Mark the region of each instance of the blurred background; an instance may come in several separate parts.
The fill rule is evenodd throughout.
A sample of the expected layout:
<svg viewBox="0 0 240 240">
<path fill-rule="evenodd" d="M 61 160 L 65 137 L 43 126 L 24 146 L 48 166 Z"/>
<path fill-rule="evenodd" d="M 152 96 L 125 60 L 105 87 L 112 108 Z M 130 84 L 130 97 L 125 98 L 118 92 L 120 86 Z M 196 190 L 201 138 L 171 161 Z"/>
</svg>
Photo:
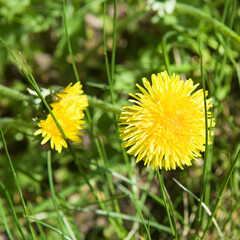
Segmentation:
<svg viewBox="0 0 240 240">
<path fill-rule="evenodd" d="M 142 84 L 141 79 L 146 76 L 150 81 L 151 74 L 166 70 L 167 63 L 170 72 L 179 74 L 182 80 L 192 78 L 195 83 L 201 83 L 201 77 L 198 40 L 200 36 L 203 56 L 204 76 L 209 94 L 213 99 L 214 105 L 213 112 L 216 122 L 214 144 L 210 146 L 211 164 L 205 203 L 212 207 L 223 180 L 240 143 L 240 99 L 239 95 L 240 73 L 239 65 L 240 44 L 223 31 L 213 27 L 212 23 L 188 11 L 181 11 L 184 6 L 191 7 L 219 21 L 240 36 L 240 7 L 238 1 L 230 0 L 163 1 L 119 0 L 117 4 L 116 47 L 114 86 L 117 106 L 121 107 L 128 104 L 128 93 L 138 92 L 135 83 Z M 76 81 L 68 48 L 63 23 L 63 9 L 62 2 L 57 0 L 0 0 L 0 35 L 7 45 L 20 61 L 19 52 L 23 55 L 37 83 L 40 87 L 52 90 L 63 88 Z M 41 104 L 33 99 L 31 103 L 12 97 L 7 97 L 2 90 L 0 94 L 0 123 L 3 128 L 15 121 L 9 128 L 5 136 L 9 152 L 19 179 L 24 196 L 33 214 L 45 213 L 41 219 L 48 219 L 53 226 L 56 222 L 51 202 L 46 165 L 46 152 L 48 145 L 40 146 L 40 139 L 33 137 L 38 121 L 45 117 Z M 103 25 L 104 21 L 104 0 L 71 0 L 66 2 L 66 11 L 67 27 L 78 72 L 85 94 L 102 100 L 107 103 L 111 103 L 104 51 Z M 83 207 L 89 207 L 93 212 L 72 211 L 71 215 L 75 223 L 76 233 L 80 227 L 83 239 L 119 239 L 106 217 L 93 211 L 99 207 L 95 204 L 88 204 L 95 201 L 90 191 L 79 174 L 71 157 L 65 150 L 62 154 L 52 153 L 55 186 L 60 198 Z M 119 138 L 117 134 L 117 121 L 113 113 L 89 106 L 92 122 L 87 121 L 82 144 L 76 146 L 79 158 L 101 164 L 96 139 L 102 144 L 110 170 L 127 175 Z M 191 213 L 196 212 L 195 203 L 172 179 L 173 176 L 198 196 L 200 189 L 200 181 L 202 174 L 203 159 L 199 159 L 192 167 L 174 171 L 164 172 L 165 183 L 176 209 L 183 216 L 184 208 L 187 212 L 188 231 L 180 221 L 178 226 L 181 232 L 187 231 L 191 240 Z M 217 216 L 219 225 L 225 230 L 230 239 L 236 239 L 239 234 L 239 163 L 223 198 Z M 27 89 L 31 87 L 4 46 L 0 43 L 0 84 L 29 96 Z M 8 190 L 15 206 L 20 205 L 20 199 L 9 171 L 9 167 L 4 155 L 3 146 L 0 142 L 0 178 Z M 154 175 L 151 167 L 145 168 L 141 162 L 135 166 L 133 157 L 131 163 L 139 185 L 144 186 L 146 182 L 150 182 L 149 191 L 160 196 L 158 178 L 149 178 Z M 113 25 L 114 5 L 113 1 L 106 1 L 107 7 L 105 23 L 107 54 L 110 63 L 111 61 L 113 44 Z M 162 206 L 148 196 L 146 200 L 146 207 L 157 222 L 168 226 L 166 214 Z M 87 177 L 93 181 L 94 185 L 101 193 L 105 181 L 98 175 L 102 173 L 98 168 L 83 162 Z M 119 202 L 122 213 L 131 215 L 137 213 L 128 197 L 123 197 Z M 168 233 L 152 230 L 152 239 L 172 239 Z M 2 222 L 0 219 L 0 239 L 8 239 Z M 130 232 L 133 222 L 124 220 L 125 229 Z M 205 239 L 217 239 L 216 230 Z M 54 233 L 46 229 L 49 234 L 47 239 L 56 239 Z M 118 196 L 126 193 L 116 187 Z M 139 239 L 146 239 L 142 229 Z M 116 185 L 123 184 L 119 179 L 115 179 Z M 9 209 L 9 220 L 12 214 Z M 231 219 L 227 218 L 231 212 Z M 16 232 L 16 239 L 20 239 Z"/>
</svg>

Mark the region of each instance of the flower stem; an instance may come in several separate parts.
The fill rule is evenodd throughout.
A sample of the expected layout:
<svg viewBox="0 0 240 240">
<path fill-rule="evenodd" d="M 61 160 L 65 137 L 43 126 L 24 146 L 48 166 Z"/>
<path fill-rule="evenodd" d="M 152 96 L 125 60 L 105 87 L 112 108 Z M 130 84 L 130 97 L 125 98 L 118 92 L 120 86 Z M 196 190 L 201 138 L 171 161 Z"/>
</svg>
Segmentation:
<svg viewBox="0 0 240 240">
<path fill-rule="evenodd" d="M 53 181 L 52 171 L 51 162 L 51 153 L 52 152 L 48 151 L 47 160 L 47 166 L 48 172 L 49 184 L 51 193 L 52 201 L 56 211 L 57 215 L 57 219 L 61 229 L 62 233 L 63 233 L 62 238 L 63 239 L 64 239 L 65 231 L 65 229 L 62 218 L 62 214 L 59 208 L 59 206 L 57 198 L 55 192 Z"/>
<path fill-rule="evenodd" d="M 162 175 L 162 171 L 161 170 L 157 171 L 160 187 L 163 197 L 164 203 L 167 213 L 171 229 L 172 233 L 172 234 L 176 240 L 178 239 L 176 224 L 175 215 L 174 209 L 171 202 L 164 184 L 163 176 Z"/>
</svg>

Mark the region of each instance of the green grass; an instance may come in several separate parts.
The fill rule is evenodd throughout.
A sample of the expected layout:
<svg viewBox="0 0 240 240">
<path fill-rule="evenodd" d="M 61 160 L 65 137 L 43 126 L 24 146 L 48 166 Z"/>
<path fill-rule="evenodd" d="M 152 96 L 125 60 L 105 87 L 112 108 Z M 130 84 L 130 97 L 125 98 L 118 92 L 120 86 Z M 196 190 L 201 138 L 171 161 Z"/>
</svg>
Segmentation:
<svg viewBox="0 0 240 240">
<path fill-rule="evenodd" d="M 240 100 L 239 96 L 240 84 L 239 64 L 240 58 L 240 7 L 237 0 L 193 1 L 177 1 L 172 14 L 165 11 L 161 17 L 152 5 L 139 0 L 113 1 L 99 0 L 51 1 L 32 1 L 12 0 L 1 3 L 0 18 L 0 129 L 1 133 L 0 150 L 0 239 L 7 239 L 237 239 L 240 233 L 239 217 L 240 213 L 239 177 L 240 133 Z M 192 78 L 195 83 L 200 83 L 201 88 L 208 90 L 208 95 L 213 98 L 213 117 L 216 123 L 211 145 L 206 144 L 206 152 L 198 162 L 194 160 L 192 166 L 170 171 L 158 171 L 145 167 L 142 162 L 136 164 L 134 157 L 128 155 L 121 145 L 122 141 L 118 132 L 118 118 L 123 105 L 128 105 L 128 93 L 138 92 L 135 83 L 142 85 L 140 79 L 165 70 L 170 74 L 174 72 L 184 79 Z M 86 112 L 86 122 L 81 144 L 75 144 L 69 141 L 49 106 L 50 101 L 45 96 L 42 87 L 54 92 L 75 81 L 82 81 L 84 92 L 88 96 L 89 106 Z M 49 149 L 49 144 L 40 145 L 41 138 L 34 136 L 39 120 L 45 118 L 48 112 L 52 115 L 68 146 L 61 154 Z M 37 93 L 28 92 L 29 88 Z"/>
</svg>

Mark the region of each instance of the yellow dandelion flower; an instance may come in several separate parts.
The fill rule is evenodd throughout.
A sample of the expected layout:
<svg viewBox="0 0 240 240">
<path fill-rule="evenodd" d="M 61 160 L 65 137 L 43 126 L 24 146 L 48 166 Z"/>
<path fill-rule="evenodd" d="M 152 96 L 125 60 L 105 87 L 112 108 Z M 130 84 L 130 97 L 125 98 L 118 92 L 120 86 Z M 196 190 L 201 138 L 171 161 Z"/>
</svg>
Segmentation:
<svg viewBox="0 0 240 240">
<path fill-rule="evenodd" d="M 51 104 L 52 110 L 53 113 L 61 127 L 67 138 L 77 143 L 81 142 L 80 135 L 82 135 L 79 131 L 83 129 L 84 120 L 81 120 L 84 118 L 84 114 L 82 110 L 87 108 L 88 104 L 87 96 L 82 94 L 83 92 L 81 89 L 82 85 L 78 82 L 72 86 L 70 83 L 66 89 L 61 93 L 56 94 L 58 101 Z M 50 144 L 52 149 L 56 149 L 60 153 L 63 147 L 67 148 L 67 144 L 65 140 L 62 136 L 54 120 L 49 113 L 46 120 L 41 120 L 38 125 L 40 129 L 35 132 L 34 135 L 42 134 L 43 139 L 41 143 L 42 145 L 50 140 Z"/>
<path fill-rule="evenodd" d="M 62 128 L 67 138 L 73 141 L 78 143 L 81 142 L 79 135 L 83 135 L 80 132 L 83 128 L 82 124 L 86 123 L 82 120 L 81 120 L 84 116 L 83 111 L 81 118 L 79 116 L 75 115 L 74 108 L 72 109 L 59 108 L 57 109 L 53 109 L 52 111 Z M 35 132 L 34 135 L 37 135 L 42 134 L 43 139 L 41 143 L 42 145 L 49 141 L 50 139 L 50 144 L 52 149 L 56 149 L 59 153 L 62 151 L 62 146 L 66 148 L 67 148 L 67 144 L 63 137 L 62 136 L 54 120 L 50 114 L 49 113 L 46 119 L 47 120 L 41 120 L 39 124 L 38 125 L 40 129 Z"/>
<path fill-rule="evenodd" d="M 72 83 L 71 83 L 61 92 L 57 94 L 56 95 L 57 101 L 51 104 L 51 107 L 54 108 L 60 108 L 64 107 L 66 108 L 75 106 L 76 110 L 81 113 L 81 111 L 85 110 L 88 105 L 88 101 L 87 96 L 83 94 L 82 86 L 80 82 L 76 82 L 72 87 Z"/>
<path fill-rule="evenodd" d="M 176 169 L 176 165 L 183 169 L 182 165 L 191 165 L 191 160 L 201 156 L 200 152 L 205 151 L 205 121 L 203 89 L 193 92 L 199 84 L 194 85 L 191 79 L 184 81 L 180 80 L 179 76 L 174 74 L 170 78 L 166 71 L 157 75 L 153 74 L 151 77 L 152 81 L 152 85 L 146 78 L 143 78 L 143 84 L 146 89 L 136 84 L 142 93 L 128 94 L 135 99 L 129 101 L 137 104 L 132 106 L 125 106 L 119 118 L 120 134 L 124 141 L 123 146 L 129 149 L 127 153 L 136 157 L 136 162 L 143 160 L 145 165 L 151 164 L 154 169 L 163 168 L 167 170 Z M 208 126 L 210 126 L 211 116 L 212 99 L 206 99 L 207 107 Z M 209 129 L 209 136 L 213 133 Z M 214 120 L 212 119 L 212 125 L 214 125 Z"/>
</svg>

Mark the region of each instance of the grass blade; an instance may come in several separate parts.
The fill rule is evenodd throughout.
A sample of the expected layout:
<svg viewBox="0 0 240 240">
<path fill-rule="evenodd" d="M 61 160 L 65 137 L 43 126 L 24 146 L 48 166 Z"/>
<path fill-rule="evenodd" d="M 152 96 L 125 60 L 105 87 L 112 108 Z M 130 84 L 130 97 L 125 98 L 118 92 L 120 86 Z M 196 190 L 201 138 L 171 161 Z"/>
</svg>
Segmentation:
<svg viewBox="0 0 240 240">
<path fill-rule="evenodd" d="M 75 76 L 75 77 L 78 82 L 80 81 L 79 76 L 76 65 L 73 54 L 71 45 L 70 38 L 68 32 L 67 24 L 66 13 L 66 7 L 65 0 L 63 0 L 63 20 L 65 33 L 67 41 L 68 50 L 70 54 L 72 62 L 73 69 Z"/>
<path fill-rule="evenodd" d="M 10 232 L 7 221 L 5 215 L 2 203 L 1 195 L 0 197 L 0 211 L 4 226 L 7 234 L 10 240 L 13 240 L 13 238 Z M 0 181 L 1 186 L 2 188 L 2 184 Z M 22 237 L 24 235 L 23 233 Z"/>
<path fill-rule="evenodd" d="M 240 42 L 240 36 L 225 25 L 221 22 L 215 19 L 211 16 L 198 9 L 187 4 L 181 3 L 176 3 L 175 7 L 175 11 L 176 11 L 182 14 L 186 14 L 197 18 L 201 20 L 203 20 L 209 23 L 217 30 L 221 32 L 222 34 L 227 36 L 231 38 L 234 41 L 239 44 Z"/>
<path fill-rule="evenodd" d="M 111 101 L 114 106 L 115 100 L 114 88 L 113 83 L 114 70 L 115 56 L 115 41 L 113 37 L 113 41 L 112 56 L 112 64 L 111 73 L 110 75 L 109 62 L 107 52 L 107 45 L 106 28 L 106 24 L 105 26 L 106 18 L 106 3 L 107 1 L 105 0 L 104 3 L 104 11 L 103 15 L 104 19 L 103 24 L 103 37 L 104 51 L 105 61 L 107 76 L 108 81 L 110 90 L 111 97 Z M 116 23 L 114 23 L 113 24 L 115 28 L 113 28 L 113 35 L 116 39 Z M 115 8 L 115 2 L 114 5 L 114 20 L 115 18 L 115 13 L 116 15 Z M 115 22 L 115 20 L 113 21 Z M 114 56 L 114 60 L 113 58 Z"/>
<path fill-rule="evenodd" d="M 185 187 L 179 182 L 174 178 L 173 179 L 177 184 L 179 186 L 185 191 L 190 194 L 193 198 L 199 202 L 200 202 L 200 199 L 198 197 Z M 221 238 L 223 238 L 223 234 L 220 229 L 217 223 L 215 218 L 213 218 L 213 222 L 215 226 L 217 229 L 218 233 Z M 202 206 L 205 210 L 209 216 L 212 216 L 212 212 L 210 210 L 204 202 L 202 202 Z"/>
<path fill-rule="evenodd" d="M 51 153 L 52 152 L 48 151 L 47 160 L 48 173 L 49 183 L 51 193 L 52 201 L 53 203 L 57 214 L 58 222 L 60 226 L 62 234 L 62 238 L 64 239 L 65 231 L 65 229 L 61 215 L 62 215 L 59 208 L 57 199 L 55 193 L 54 187 L 52 174 L 51 161 Z"/>
<path fill-rule="evenodd" d="M 203 201 L 206 188 L 206 180 L 209 168 L 208 157 L 208 119 L 207 112 L 206 93 L 206 87 L 204 77 L 203 61 L 201 44 L 200 39 L 200 34 L 199 32 L 198 39 L 199 52 L 200 62 L 201 76 L 203 91 L 204 104 L 205 120 L 205 146 L 204 163 L 203 176 L 202 176 L 200 192 L 200 200 L 198 210 L 196 217 L 196 223 L 195 238 L 197 237 L 200 226 L 202 222 L 202 203 Z"/>
<path fill-rule="evenodd" d="M 223 193 L 232 175 L 237 163 L 240 158 L 240 147 L 237 153 L 233 163 L 231 167 L 228 172 L 221 189 L 218 196 L 214 209 L 206 227 L 202 236 L 201 239 L 205 239 L 204 238 L 206 235 L 211 223 L 216 212 L 218 208 L 220 202 L 222 198 Z"/>
<path fill-rule="evenodd" d="M 167 191 L 166 191 L 163 179 L 162 173 L 160 170 L 158 171 L 157 172 L 160 185 L 160 187 L 163 197 L 165 208 L 167 212 L 168 217 L 170 226 L 171 228 L 172 234 L 176 240 L 178 239 L 178 237 L 176 225 L 175 215 L 174 210 L 170 201 Z M 171 214 L 170 212 L 171 210 Z"/>
<path fill-rule="evenodd" d="M 14 182 L 17 188 L 17 190 L 19 194 L 23 208 L 25 216 L 26 214 L 26 219 L 30 230 L 32 235 L 33 239 L 36 239 L 35 232 L 33 228 L 32 227 L 31 223 L 29 219 L 28 211 L 23 196 L 20 185 L 18 181 L 16 173 L 14 168 L 9 154 L 8 151 L 6 143 L 2 129 L 0 127 L 0 132 L 3 143 L 4 148 L 8 161 L 10 167 L 14 180 Z"/>
<path fill-rule="evenodd" d="M 121 219 L 134 222 L 143 223 L 141 218 L 125 214 L 108 211 L 99 209 L 80 208 L 74 206 L 68 205 L 66 207 L 70 209 L 79 211 L 84 212 L 92 212 L 97 214 L 114 218 L 121 218 Z M 152 227 L 153 227 L 160 231 L 164 231 L 168 233 L 171 233 L 171 229 L 168 227 L 158 223 L 151 221 L 144 220 L 144 221 L 146 225 L 148 224 Z"/>
<path fill-rule="evenodd" d="M 63 239 L 72 240 L 72 239 L 62 233 L 62 232 L 48 224 L 41 221 L 33 217 L 30 217 L 31 220 L 35 222 L 37 222 L 42 225 L 57 233 L 63 237 Z"/>
</svg>

